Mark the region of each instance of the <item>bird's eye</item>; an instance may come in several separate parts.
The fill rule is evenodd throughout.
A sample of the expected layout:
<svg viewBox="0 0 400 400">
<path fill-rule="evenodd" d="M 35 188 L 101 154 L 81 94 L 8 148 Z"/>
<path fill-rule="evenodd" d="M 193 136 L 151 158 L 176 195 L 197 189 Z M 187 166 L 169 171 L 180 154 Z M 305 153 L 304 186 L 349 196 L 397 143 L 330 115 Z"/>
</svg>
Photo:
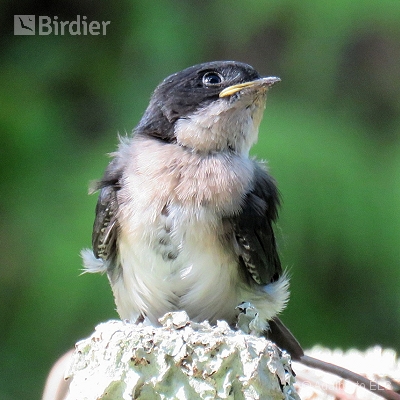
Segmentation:
<svg viewBox="0 0 400 400">
<path fill-rule="evenodd" d="M 215 72 L 208 72 L 206 73 L 205 73 L 202 80 L 204 85 L 207 86 L 215 86 L 220 84 L 223 80 L 222 76 L 219 73 Z"/>
</svg>

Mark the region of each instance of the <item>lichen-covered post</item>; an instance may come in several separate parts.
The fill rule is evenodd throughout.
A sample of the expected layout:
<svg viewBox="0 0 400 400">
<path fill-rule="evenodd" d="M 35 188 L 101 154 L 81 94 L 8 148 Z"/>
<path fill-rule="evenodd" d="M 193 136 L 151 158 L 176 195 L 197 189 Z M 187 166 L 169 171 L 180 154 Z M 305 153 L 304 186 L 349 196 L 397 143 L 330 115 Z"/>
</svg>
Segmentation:
<svg viewBox="0 0 400 400">
<path fill-rule="evenodd" d="M 120 321 L 111 321 L 98 325 L 94 333 L 88 338 L 77 343 L 75 352 L 66 378 L 71 381 L 67 400 L 85 400 L 180 399 L 288 399 L 298 400 L 299 398 L 293 386 L 294 380 L 289 356 L 268 340 L 232 330 L 225 322 L 219 322 L 215 328 L 206 323 L 192 323 L 184 312 L 168 313 L 163 317 L 161 327 L 138 325 Z"/>
</svg>

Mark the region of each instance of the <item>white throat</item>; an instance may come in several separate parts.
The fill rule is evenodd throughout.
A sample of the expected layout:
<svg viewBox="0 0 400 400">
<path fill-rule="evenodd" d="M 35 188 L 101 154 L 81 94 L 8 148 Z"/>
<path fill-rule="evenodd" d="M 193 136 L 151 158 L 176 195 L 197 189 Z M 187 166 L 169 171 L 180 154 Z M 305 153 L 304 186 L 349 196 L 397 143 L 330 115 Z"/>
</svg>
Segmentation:
<svg viewBox="0 0 400 400">
<path fill-rule="evenodd" d="M 191 115 L 185 117 L 178 120 L 175 125 L 175 134 L 178 144 L 200 152 L 207 152 L 233 150 L 242 155 L 248 156 L 249 151 L 258 138 L 258 130 L 263 114 L 266 99 L 265 95 L 260 95 L 254 99 L 247 96 L 237 99 L 229 101 L 222 99 L 217 100 L 205 107 L 201 108 Z"/>
</svg>

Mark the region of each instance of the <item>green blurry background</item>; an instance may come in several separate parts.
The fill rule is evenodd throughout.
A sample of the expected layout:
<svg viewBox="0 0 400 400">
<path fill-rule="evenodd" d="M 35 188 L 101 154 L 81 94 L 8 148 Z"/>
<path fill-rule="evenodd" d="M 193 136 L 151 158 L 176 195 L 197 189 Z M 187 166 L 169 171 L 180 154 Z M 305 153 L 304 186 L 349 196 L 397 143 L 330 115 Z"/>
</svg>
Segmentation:
<svg viewBox="0 0 400 400">
<path fill-rule="evenodd" d="M 252 153 L 268 160 L 273 174 L 277 179 L 284 201 L 278 230 L 281 255 L 291 274 L 291 302 L 282 317 L 306 348 L 318 343 L 331 347 L 362 348 L 376 344 L 400 350 L 400 250 L 400 0 L 345 0 L 335 2 L 286 0 L 116 1 L 71 0 L 47 1 L 3 0 L 0 4 L 0 159 L 1 163 L 0 222 L 0 400 L 39 399 L 46 374 L 53 361 L 78 340 L 90 334 L 97 323 L 117 316 L 106 276 L 81 275 L 80 248 L 90 246 L 96 196 L 87 196 L 88 181 L 101 177 L 108 160 L 105 154 L 115 149 L 118 133 L 130 132 L 145 109 L 152 90 L 165 76 L 196 63 L 220 59 L 233 59 L 253 64 L 263 75 L 279 75 L 283 81 L 271 91 L 257 146 Z M 87 20 L 110 21 L 106 36 L 13 36 L 13 14 L 57 15 L 60 20 L 74 20 L 76 15 L 87 16 Z"/>
</svg>

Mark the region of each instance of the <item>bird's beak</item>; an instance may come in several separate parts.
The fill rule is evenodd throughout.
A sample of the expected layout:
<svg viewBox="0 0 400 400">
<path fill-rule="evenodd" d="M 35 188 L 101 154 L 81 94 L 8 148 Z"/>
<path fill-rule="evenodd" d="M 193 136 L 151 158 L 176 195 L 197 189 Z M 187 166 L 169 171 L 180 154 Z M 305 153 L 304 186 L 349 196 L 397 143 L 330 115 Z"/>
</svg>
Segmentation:
<svg viewBox="0 0 400 400">
<path fill-rule="evenodd" d="M 219 94 L 219 98 L 230 96 L 242 90 L 242 89 L 251 88 L 259 89 L 264 88 L 268 88 L 277 82 L 281 80 L 279 77 L 264 77 L 259 79 L 252 81 L 234 85 L 228 87 L 222 90 Z"/>
</svg>

